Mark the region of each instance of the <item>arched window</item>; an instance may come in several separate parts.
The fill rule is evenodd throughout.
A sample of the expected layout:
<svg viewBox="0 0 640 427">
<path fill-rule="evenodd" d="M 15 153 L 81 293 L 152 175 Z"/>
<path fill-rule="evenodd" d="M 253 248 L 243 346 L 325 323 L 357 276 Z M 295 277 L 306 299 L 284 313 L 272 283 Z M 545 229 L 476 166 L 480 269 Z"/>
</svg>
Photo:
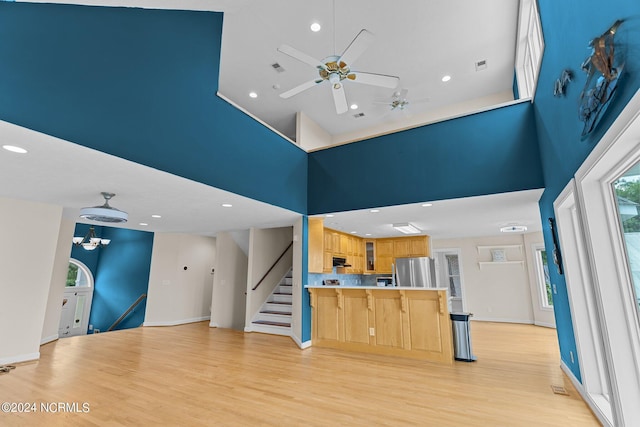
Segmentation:
<svg viewBox="0 0 640 427">
<path fill-rule="evenodd" d="M 85 264 L 81 262 L 76 259 L 71 258 L 69 261 L 68 272 L 66 283 L 66 287 L 93 287 L 94 282 L 92 273 Z"/>
</svg>

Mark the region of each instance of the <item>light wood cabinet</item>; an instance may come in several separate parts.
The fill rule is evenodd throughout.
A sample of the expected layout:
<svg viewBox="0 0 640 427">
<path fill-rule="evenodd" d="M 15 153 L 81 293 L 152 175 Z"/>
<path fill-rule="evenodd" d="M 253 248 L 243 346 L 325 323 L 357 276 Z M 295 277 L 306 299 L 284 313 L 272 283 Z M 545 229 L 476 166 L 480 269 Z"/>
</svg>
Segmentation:
<svg viewBox="0 0 640 427">
<path fill-rule="evenodd" d="M 446 301 L 446 290 L 420 290 L 337 288 L 310 288 L 312 312 L 312 339 L 313 345 L 357 351 L 409 357 L 451 364 L 453 360 L 453 347 L 451 323 Z"/>
<path fill-rule="evenodd" d="M 375 248 L 376 242 L 371 240 L 364 241 L 364 273 L 375 273 L 376 263 L 376 250 Z"/>
<path fill-rule="evenodd" d="M 333 233 L 330 231 L 332 230 L 324 229 L 323 235 L 324 237 L 324 251 L 333 252 Z"/>
<path fill-rule="evenodd" d="M 381 274 L 392 274 L 392 265 L 394 261 L 394 239 L 378 239 L 376 242 L 376 273 Z"/>
<path fill-rule="evenodd" d="M 333 269 L 333 253 L 329 251 L 325 251 L 324 253 L 323 260 L 323 273 L 331 273 Z"/>
<path fill-rule="evenodd" d="M 323 262 L 323 253 L 324 255 L 323 247 L 324 240 L 323 231 L 324 233 L 323 220 L 320 218 L 308 218 L 308 271 L 311 273 L 321 273 L 324 271 Z"/>
</svg>

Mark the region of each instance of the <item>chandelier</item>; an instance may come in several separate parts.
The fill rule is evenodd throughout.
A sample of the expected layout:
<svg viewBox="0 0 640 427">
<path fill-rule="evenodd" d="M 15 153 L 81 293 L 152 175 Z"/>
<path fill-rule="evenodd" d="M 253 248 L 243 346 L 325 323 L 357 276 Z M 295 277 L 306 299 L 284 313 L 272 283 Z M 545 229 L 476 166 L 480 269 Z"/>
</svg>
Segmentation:
<svg viewBox="0 0 640 427">
<path fill-rule="evenodd" d="M 103 247 L 108 245 L 111 240 L 109 239 L 103 239 L 96 236 L 95 231 L 93 226 L 91 226 L 87 234 L 83 237 L 73 237 L 73 244 L 76 246 L 82 246 L 86 250 L 94 250 L 99 247 Z"/>
</svg>

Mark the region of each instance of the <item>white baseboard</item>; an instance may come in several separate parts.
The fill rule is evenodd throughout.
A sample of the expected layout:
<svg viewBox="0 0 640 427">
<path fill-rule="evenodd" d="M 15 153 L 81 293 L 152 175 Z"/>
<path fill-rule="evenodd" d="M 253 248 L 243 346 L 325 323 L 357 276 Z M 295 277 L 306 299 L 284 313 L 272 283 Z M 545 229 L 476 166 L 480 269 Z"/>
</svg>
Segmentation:
<svg viewBox="0 0 640 427">
<path fill-rule="evenodd" d="M 10 357 L 0 358 L 0 365 L 12 364 L 31 361 L 38 360 L 40 357 L 40 352 L 32 353 L 12 356 Z"/>
<path fill-rule="evenodd" d="M 58 339 L 59 337 L 60 336 L 56 333 L 57 334 L 46 337 L 41 340 L 40 345 L 43 345 L 49 343 Z"/>
<path fill-rule="evenodd" d="M 245 325 L 244 332 L 248 332 L 247 333 L 253 332 L 253 330 L 250 326 L 246 326 Z"/>
<path fill-rule="evenodd" d="M 583 386 L 563 360 L 561 360 L 560 367 L 563 372 L 569 379 L 584 401 L 601 423 L 604 426 L 609 427 L 613 427 L 612 416 L 609 402 L 602 396 L 593 395 L 585 391 Z"/>
<path fill-rule="evenodd" d="M 556 325 L 553 323 L 541 322 L 537 321 L 539 322 L 535 322 L 533 323 L 537 326 L 540 326 L 549 328 L 556 329 Z"/>
<path fill-rule="evenodd" d="M 299 338 L 297 336 L 293 335 L 291 335 L 291 337 L 296 344 L 300 349 L 305 349 L 311 347 L 312 343 L 311 340 L 305 341 L 306 342 L 301 342 Z"/>
<path fill-rule="evenodd" d="M 214 322 L 210 322 L 209 326 L 212 328 L 218 328 L 220 327 L 218 323 Z"/>
<path fill-rule="evenodd" d="M 201 322 L 201 321 L 210 320 L 210 316 L 205 316 L 201 317 L 171 321 L 144 322 L 142 326 L 175 326 L 183 324 Z"/>
<path fill-rule="evenodd" d="M 480 317 L 475 315 L 469 318 L 472 321 L 495 322 L 509 323 L 528 324 L 534 324 L 533 320 L 529 319 L 518 319 L 500 318 Z"/>
</svg>

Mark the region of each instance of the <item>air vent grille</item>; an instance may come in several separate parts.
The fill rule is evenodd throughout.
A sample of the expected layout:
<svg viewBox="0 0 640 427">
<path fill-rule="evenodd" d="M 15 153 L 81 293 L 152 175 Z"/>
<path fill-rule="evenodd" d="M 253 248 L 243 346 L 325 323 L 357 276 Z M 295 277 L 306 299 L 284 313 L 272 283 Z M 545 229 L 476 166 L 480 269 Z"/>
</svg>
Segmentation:
<svg viewBox="0 0 640 427">
<path fill-rule="evenodd" d="M 364 117 L 365 115 L 365 114 L 361 112 L 361 113 L 354 114 L 353 117 L 357 119 L 358 118 Z"/>
<path fill-rule="evenodd" d="M 274 68 L 278 73 L 282 73 L 286 71 L 285 70 L 280 64 L 276 62 L 276 63 L 271 64 L 272 68 Z"/>
<path fill-rule="evenodd" d="M 480 60 L 482 61 L 478 61 L 475 63 L 475 67 L 476 71 L 480 71 L 486 69 L 487 67 L 487 61 L 485 60 Z"/>
</svg>

